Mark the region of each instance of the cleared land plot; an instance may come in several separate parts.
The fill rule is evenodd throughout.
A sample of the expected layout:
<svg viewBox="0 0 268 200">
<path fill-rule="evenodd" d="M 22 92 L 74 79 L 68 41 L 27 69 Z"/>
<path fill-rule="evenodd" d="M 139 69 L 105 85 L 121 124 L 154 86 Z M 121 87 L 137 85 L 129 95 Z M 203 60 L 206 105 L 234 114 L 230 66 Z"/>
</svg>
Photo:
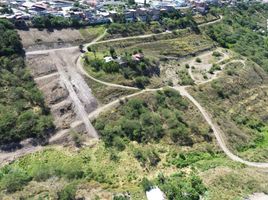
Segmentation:
<svg viewBox="0 0 268 200">
<path fill-rule="evenodd" d="M 22 41 L 24 48 L 30 51 L 35 50 L 51 48 L 57 48 L 76 45 L 86 42 L 90 42 L 91 41 L 95 38 L 100 35 L 104 32 L 104 27 L 101 26 L 97 27 L 99 26 L 95 27 L 86 28 L 78 29 L 73 29 L 69 28 L 57 30 L 58 29 L 49 30 L 45 29 L 41 30 L 33 28 L 32 28 L 27 31 L 22 30 L 18 30 L 19 35 L 22 39 Z"/>
</svg>

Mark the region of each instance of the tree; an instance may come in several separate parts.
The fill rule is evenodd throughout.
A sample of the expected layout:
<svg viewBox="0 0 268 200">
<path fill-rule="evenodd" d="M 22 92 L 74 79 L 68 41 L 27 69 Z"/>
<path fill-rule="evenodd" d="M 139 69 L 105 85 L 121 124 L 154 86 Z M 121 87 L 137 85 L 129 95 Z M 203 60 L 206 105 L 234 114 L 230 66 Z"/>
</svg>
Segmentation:
<svg viewBox="0 0 268 200">
<path fill-rule="evenodd" d="M 112 47 L 110 47 L 110 51 L 109 49 L 110 54 L 113 59 L 117 58 L 117 55 L 115 49 Z"/>
<path fill-rule="evenodd" d="M 151 183 L 147 178 L 144 177 L 142 180 L 141 184 L 143 188 L 144 191 L 147 192 L 145 191 L 150 191 L 153 187 L 152 181 Z"/>
<path fill-rule="evenodd" d="M 186 175 L 182 173 L 178 173 L 164 179 L 164 181 L 158 181 L 160 189 L 165 192 L 165 194 L 168 200 L 175 200 L 173 199 L 180 200 L 199 200 L 201 195 L 205 193 L 206 189 L 202 182 L 202 180 L 197 176 L 193 174 L 189 175 L 191 176 L 186 176 Z"/>
</svg>

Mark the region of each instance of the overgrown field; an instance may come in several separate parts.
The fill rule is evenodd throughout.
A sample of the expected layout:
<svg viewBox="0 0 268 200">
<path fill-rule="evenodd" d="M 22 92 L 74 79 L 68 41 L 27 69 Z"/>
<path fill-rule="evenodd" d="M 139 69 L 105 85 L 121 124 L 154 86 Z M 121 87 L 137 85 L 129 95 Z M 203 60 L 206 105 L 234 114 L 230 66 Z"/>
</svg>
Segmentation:
<svg viewBox="0 0 268 200">
<path fill-rule="evenodd" d="M 119 52 L 123 52 L 128 51 L 132 52 L 133 50 L 142 49 L 145 54 L 151 57 L 156 58 L 162 57 L 169 56 L 183 57 L 189 55 L 193 55 L 197 53 L 206 49 L 209 49 L 213 47 L 213 43 L 210 38 L 204 35 L 200 34 L 196 34 L 188 29 L 183 29 L 169 33 L 143 38 L 128 39 L 119 41 L 113 41 L 108 43 L 104 42 L 91 46 L 98 52 L 105 52 L 109 51 L 109 48 L 112 47 Z"/>
<path fill-rule="evenodd" d="M 205 106 L 222 129 L 229 146 L 232 150 L 246 159 L 256 161 L 261 161 L 263 162 L 268 160 L 267 154 L 268 148 L 267 138 L 268 118 L 267 113 L 268 77 L 265 71 L 255 63 L 248 61 L 245 68 L 240 62 L 232 63 L 226 66 L 224 76 L 212 82 L 201 86 L 197 86 L 192 90 L 192 94 Z"/>
</svg>

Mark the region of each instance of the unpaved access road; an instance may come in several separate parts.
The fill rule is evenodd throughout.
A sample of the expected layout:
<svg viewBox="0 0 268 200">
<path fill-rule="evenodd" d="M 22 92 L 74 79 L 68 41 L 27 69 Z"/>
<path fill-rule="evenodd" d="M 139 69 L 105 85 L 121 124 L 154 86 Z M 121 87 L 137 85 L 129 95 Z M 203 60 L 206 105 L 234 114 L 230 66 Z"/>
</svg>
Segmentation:
<svg viewBox="0 0 268 200">
<path fill-rule="evenodd" d="M 122 97 L 111 102 L 101 107 L 100 107 L 94 111 L 89 114 L 88 118 L 92 121 L 97 118 L 100 114 L 115 108 L 119 106 L 120 105 L 120 101 L 124 101 L 130 98 L 132 98 L 142 94 L 150 92 L 154 92 L 159 91 L 164 89 L 162 88 L 159 88 L 155 89 L 145 89 L 135 93 Z"/>
<path fill-rule="evenodd" d="M 88 115 L 87 110 L 90 112 L 95 106 L 91 106 L 91 103 L 87 104 L 87 101 L 91 101 L 91 99 L 93 104 L 94 102 L 94 97 L 93 97 L 90 89 L 81 76 L 81 75 L 76 72 L 74 66 L 75 62 L 71 59 L 70 54 L 71 56 L 72 52 L 67 52 L 68 50 L 63 51 L 61 50 L 57 50 L 53 52 L 50 52 L 51 58 L 57 67 L 60 78 L 66 87 L 69 93 L 70 98 L 71 98 L 74 105 L 77 116 L 82 120 L 85 126 L 86 130 L 90 137 L 97 138 L 98 138 L 98 135 L 95 129 L 92 125 L 88 119 Z M 86 107 L 86 105 L 89 105 L 90 107 Z"/>
<path fill-rule="evenodd" d="M 235 161 L 242 163 L 248 166 L 256 167 L 261 168 L 268 168 L 268 163 L 254 162 L 247 161 L 235 155 L 230 151 L 226 145 L 225 140 L 224 142 L 223 134 L 221 130 L 218 125 L 214 122 L 212 120 L 210 116 L 203 106 L 201 106 L 198 101 L 196 101 L 192 95 L 190 95 L 186 89 L 187 89 L 187 87 L 183 87 L 182 86 L 178 87 L 175 87 L 173 88 L 180 92 L 181 95 L 187 97 L 199 110 L 205 119 L 212 129 L 215 136 L 220 147 L 228 157 Z"/>
</svg>

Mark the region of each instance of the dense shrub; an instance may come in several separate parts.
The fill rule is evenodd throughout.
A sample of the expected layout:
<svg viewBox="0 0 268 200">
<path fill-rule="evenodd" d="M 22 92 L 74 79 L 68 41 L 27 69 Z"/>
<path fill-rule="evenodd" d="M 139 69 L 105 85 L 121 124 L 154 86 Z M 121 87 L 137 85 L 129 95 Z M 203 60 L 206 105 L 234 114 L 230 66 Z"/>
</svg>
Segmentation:
<svg viewBox="0 0 268 200">
<path fill-rule="evenodd" d="M 150 82 L 149 78 L 153 76 L 159 76 L 160 74 L 160 70 L 159 65 L 156 61 L 152 61 L 146 58 L 141 55 L 141 58 L 138 60 L 133 59 L 132 56 L 127 53 L 125 53 L 125 55 L 121 57 L 117 56 L 117 55 L 114 48 L 111 48 L 110 50 L 111 58 L 112 56 L 115 60 L 110 61 L 105 63 L 104 59 L 95 58 L 91 59 L 90 60 L 87 56 L 85 59 L 85 64 L 90 66 L 93 70 L 93 71 L 98 72 L 102 71 L 109 74 L 115 73 L 119 73 L 123 75 L 125 79 L 132 79 L 136 87 L 143 88 L 150 83 Z M 138 51 L 134 51 L 133 54 L 137 54 L 138 52 Z M 138 53 L 142 54 L 142 52 L 140 49 Z M 121 61 L 119 61 L 115 59 L 119 59 Z"/>
<path fill-rule="evenodd" d="M 199 200 L 202 195 L 206 192 L 206 189 L 200 178 L 194 174 L 187 175 L 183 173 L 178 173 L 169 177 L 165 177 L 163 176 L 158 178 L 158 184 L 161 190 L 164 191 L 166 196 L 168 200 L 175 200 L 173 199 L 180 200 Z"/>
<path fill-rule="evenodd" d="M 174 142 L 184 145 L 191 145 L 192 141 L 189 135 L 190 129 L 185 121 L 182 119 L 180 111 L 187 108 L 188 104 L 180 95 L 178 92 L 172 89 L 165 89 L 164 91 L 160 91 L 155 94 L 151 100 L 131 99 L 120 107 L 118 113 L 114 113 L 115 116 L 111 118 L 107 117 L 97 119 L 94 126 L 98 129 L 104 141 L 107 146 L 114 146 L 118 149 L 123 149 L 124 144 L 129 140 L 132 141 L 136 141 L 140 143 L 146 143 L 150 141 L 158 141 L 166 134 L 170 136 Z M 152 165 L 156 165 L 158 161 L 157 156 L 152 152 L 150 156 L 147 152 L 146 160 L 148 157 Z M 141 153 L 137 152 L 135 156 L 138 160 L 143 159 Z M 149 100 L 150 104 L 147 104 Z"/>
<path fill-rule="evenodd" d="M 33 137 L 45 142 L 46 135 L 53 131 L 53 126 L 52 119 L 49 114 L 48 109 L 45 105 L 44 99 L 42 93 L 37 88 L 29 72 L 26 68 L 24 63 L 22 46 L 19 37 L 11 23 L 5 20 L 0 20 L 0 67 L 1 65 L 0 72 L 0 145 L 7 144 L 13 142 L 18 142 L 29 137 Z"/>
<path fill-rule="evenodd" d="M 268 6 L 265 4 L 255 3 L 257 2 L 248 4 L 246 3 L 241 3 L 237 6 L 233 7 L 227 7 L 223 9 L 224 15 L 224 19 L 221 23 L 212 25 L 208 27 L 207 33 L 210 37 L 224 47 L 232 49 L 242 55 L 247 57 L 251 59 L 262 67 L 268 72 L 268 58 L 267 39 L 264 39 L 264 30 L 266 30 L 266 26 L 263 26 L 263 18 L 266 18 L 265 14 L 266 14 L 268 10 Z"/>
<path fill-rule="evenodd" d="M 82 21 L 79 20 L 74 18 L 69 19 L 65 17 L 59 16 L 47 15 L 49 16 L 35 16 L 32 20 L 32 25 L 36 28 L 61 28 L 74 27 L 78 27 L 84 25 Z"/>
</svg>

